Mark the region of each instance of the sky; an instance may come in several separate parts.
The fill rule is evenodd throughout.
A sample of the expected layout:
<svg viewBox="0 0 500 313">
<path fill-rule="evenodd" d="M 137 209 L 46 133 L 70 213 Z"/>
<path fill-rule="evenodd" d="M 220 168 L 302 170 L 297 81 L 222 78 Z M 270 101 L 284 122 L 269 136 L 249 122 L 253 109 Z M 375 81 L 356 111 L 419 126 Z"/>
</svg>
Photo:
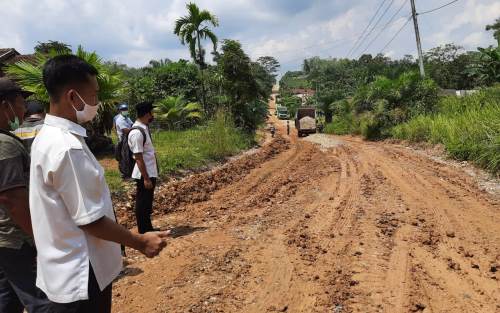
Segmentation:
<svg viewBox="0 0 500 313">
<path fill-rule="evenodd" d="M 304 58 L 316 56 L 341 58 L 345 57 L 358 58 L 363 51 L 374 54 L 381 52 L 388 56 L 395 58 L 417 53 L 413 24 L 409 22 L 405 25 L 411 12 L 410 0 L 194 0 L 195 4 L 217 16 L 220 24 L 214 31 L 220 40 L 228 38 L 240 41 L 246 53 L 253 59 L 267 55 L 275 56 L 281 64 L 281 72 L 300 69 Z M 103 58 L 136 67 L 146 66 L 151 59 L 189 59 L 188 47 L 182 45 L 173 32 L 175 20 L 186 14 L 186 0 L 145 0 L 141 1 L 125 0 L 0 0 L 0 48 L 14 48 L 22 54 L 33 53 L 33 48 L 39 41 L 58 40 L 69 44 L 74 48 L 81 44 L 85 50 L 95 51 Z M 496 43 L 491 33 L 485 31 L 485 26 L 500 17 L 500 0 L 460 0 L 455 3 L 435 12 L 418 16 L 424 51 L 446 43 L 455 43 L 473 51 L 479 46 L 486 46 Z M 450 0 L 415 0 L 418 12 L 425 12 L 450 2 Z M 211 47 L 207 41 L 204 45 L 211 52 Z M 372 19 L 372 26 L 366 28 Z M 400 29 L 399 35 L 394 37 Z"/>
</svg>

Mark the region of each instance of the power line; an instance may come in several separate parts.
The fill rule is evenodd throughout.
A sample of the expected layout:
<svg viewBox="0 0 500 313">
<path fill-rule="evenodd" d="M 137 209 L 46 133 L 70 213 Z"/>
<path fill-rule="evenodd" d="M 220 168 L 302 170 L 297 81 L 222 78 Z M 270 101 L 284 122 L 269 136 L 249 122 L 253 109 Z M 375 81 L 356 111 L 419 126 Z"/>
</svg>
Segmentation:
<svg viewBox="0 0 500 313">
<path fill-rule="evenodd" d="M 381 9 L 387 0 L 383 0 L 374 14 L 365 28 L 362 32 L 361 35 L 356 41 L 349 51 L 347 55 L 347 57 L 349 57 L 353 51 L 354 47 L 356 47 L 358 43 L 364 35 L 364 34 L 368 29 L 371 25 L 375 18 L 378 14 Z"/>
<path fill-rule="evenodd" d="M 433 9 L 426 11 L 418 13 L 417 15 L 422 15 L 434 12 L 439 10 L 443 8 L 453 4 L 459 1 L 460 0 L 455 0 L 453 1 L 452 1 L 448 3 L 434 9 Z"/>
<path fill-rule="evenodd" d="M 411 17 L 409 17 L 405 23 L 396 33 L 386 45 L 385 45 L 383 49 L 382 48 L 378 54 L 382 53 L 395 39 L 400 33 L 408 24 L 411 20 Z"/>
<path fill-rule="evenodd" d="M 369 48 L 380 36 L 383 32 L 394 20 L 399 13 L 404 7 L 406 3 L 406 1 L 403 1 L 401 6 L 400 7 L 394 14 L 386 24 L 382 27 L 378 33 L 369 43 L 366 47 L 361 53 L 360 56 L 364 54 Z"/>
<path fill-rule="evenodd" d="M 284 64 L 288 64 L 298 60 L 306 59 L 306 57 L 300 56 L 302 57 L 299 57 L 293 58 L 279 63 Z M 385 29 L 385 28 L 394 24 L 398 21 L 397 20 L 392 22 L 387 23 L 381 28 L 379 29 L 381 30 Z M 321 50 L 314 52 L 316 53 L 320 53 L 324 51 L 329 51 L 327 50 L 338 48 L 336 47 L 332 47 L 334 48 L 321 49 Z M 299 49 L 295 49 L 295 51 L 297 50 L 301 50 Z M 401 17 L 405 17 L 407 16 L 403 16 Z M 397 13 L 399 13 L 398 11 Z M 352 42 L 352 39 L 351 40 Z"/>
<path fill-rule="evenodd" d="M 391 7 L 394 2 L 394 0 L 391 0 L 391 1 L 383 13 L 378 19 L 376 23 L 371 29 L 366 36 L 365 35 L 363 40 L 364 40 L 368 39 L 371 34 L 372 34 L 374 30 L 378 25 L 381 21 L 385 15 Z M 363 41 L 360 41 L 360 42 L 356 48 L 354 49 L 353 53 L 361 47 L 363 43 Z"/>
</svg>

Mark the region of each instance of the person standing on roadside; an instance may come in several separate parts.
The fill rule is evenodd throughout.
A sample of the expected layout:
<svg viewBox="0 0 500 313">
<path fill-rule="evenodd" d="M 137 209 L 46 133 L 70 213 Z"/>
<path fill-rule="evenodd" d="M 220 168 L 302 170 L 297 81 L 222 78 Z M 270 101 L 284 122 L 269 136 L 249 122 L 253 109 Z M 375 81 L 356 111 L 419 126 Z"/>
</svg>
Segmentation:
<svg viewBox="0 0 500 313">
<path fill-rule="evenodd" d="M 10 132 L 16 131 L 23 119 L 25 114 L 26 107 L 24 98 L 30 95 L 13 82 L 6 78 L 0 78 L 0 312 L 11 313 L 22 313 L 25 308 L 29 313 L 48 312 L 49 302 L 44 293 L 36 287 L 36 250 L 32 238 L 32 230 L 28 197 L 29 175 L 29 167 L 30 161 L 29 154 L 22 141 Z"/>
<path fill-rule="evenodd" d="M 152 225 L 151 218 L 154 196 L 154 192 L 158 175 L 158 170 L 156 157 L 154 147 L 152 143 L 149 125 L 154 119 L 153 111 L 154 107 L 151 102 L 142 102 L 136 105 L 137 119 L 128 135 L 128 144 L 133 154 L 136 163 L 132 173 L 132 178 L 136 180 L 137 191 L 136 198 L 136 206 L 135 211 L 139 234 L 147 233 L 155 230 Z M 142 129 L 142 131 L 136 128 Z"/>
<path fill-rule="evenodd" d="M 37 203 L 31 210 L 34 238 L 38 250 L 37 263 L 37 286 L 44 291 L 51 302 L 51 313 L 66 312 L 93 312 L 106 313 L 111 312 L 112 282 L 122 270 L 120 243 L 140 251 L 148 257 L 156 256 L 166 245 L 166 232 L 135 234 L 116 223 L 113 211 L 109 189 L 104 178 L 104 171 L 85 142 L 86 130 L 80 125 L 90 121 L 96 116 L 99 105 L 98 94 L 97 69 L 75 55 L 60 55 L 47 61 L 43 69 L 43 81 L 50 98 L 50 111 L 46 116 L 43 128 L 33 142 L 30 177 L 30 203 Z"/>
<path fill-rule="evenodd" d="M 127 135 L 130 130 L 131 126 L 132 128 L 133 123 L 129 116 L 128 105 L 125 103 L 121 103 L 118 108 L 119 112 L 114 118 L 114 123 L 117 134 L 118 140 L 118 142 L 122 142 L 123 134 Z"/>
<path fill-rule="evenodd" d="M 24 121 L 19 128 L 14 131 L 14 134 L 22 140 L 27 148 L 28 152 L 31 150 L 31 146 L 36 136 L 41 129 L 44 123 L 45 114 L 45 110 L 43 104 L 37 101 L 29 101 L 26 107 L 27 109 Z"/>
</svg>

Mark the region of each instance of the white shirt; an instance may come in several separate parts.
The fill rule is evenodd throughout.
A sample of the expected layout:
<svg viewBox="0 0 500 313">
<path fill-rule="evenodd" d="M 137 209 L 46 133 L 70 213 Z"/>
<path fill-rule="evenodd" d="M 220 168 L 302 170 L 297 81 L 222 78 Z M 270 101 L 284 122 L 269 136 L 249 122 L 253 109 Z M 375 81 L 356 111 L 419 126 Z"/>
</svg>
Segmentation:
<svg viewBox="0 0 500 313">
<path fill-rule="evenodd" d="M 59 303 L 67 303 L 88 299 L 89 262 L 90 262 L 101 290 L 108 286 L 120 273 L 122 266 L 120 246 L 116 243 L 99 239 L 83 231 L 79 226 L 89 224 L 105 216 L 115 221 L 109 189 L 104 179 L 104 171 L 85 143 L 86 131 L 83 127 L 68 120 L 47 114 L 43 128 L 33 142 L 30 175 L 30 209 L 35 242 L 37 249 L 37 274 L 36 285 L 43 290 L 51 301 Z"/>
<path fill-rule="evenodd" d="M 130 150 L 134 153 L 142 153 L 147 172 L 150 177 L 158 177 L 158 171 L 155 152 L 149 132 L 148 127 L 144 124 L 138 120 L 133 124 L 133 127 L 141 127 L 144 131 L 146 135 L 146 141 L 144 144 L 144 138 L 141 132 L 135 129 L 131 131 L 128 136 L 128 142 Z M 135 164 L 131 177 L 134 179 L 141 179 L 142 176 L 137 164 Z"/>
<path fill-rule="evenodd" d="M 118 140 L 121 141 L 123 133 L 123 129 L 130 128 L 131 128 L 133 124 L 132 120 L 128 117 L 125 117 L 121 114 L 119 114 L 115 116 L 114 121 L 115 127 L 117 132 Z"/>
</svg>

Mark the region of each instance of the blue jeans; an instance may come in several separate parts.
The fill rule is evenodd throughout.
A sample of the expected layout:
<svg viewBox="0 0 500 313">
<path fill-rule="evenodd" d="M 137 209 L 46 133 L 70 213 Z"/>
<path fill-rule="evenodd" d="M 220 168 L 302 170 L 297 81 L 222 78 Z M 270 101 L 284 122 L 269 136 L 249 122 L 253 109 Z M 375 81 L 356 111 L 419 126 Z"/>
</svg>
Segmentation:
<svg viewBox="0 0 500 313">
<path fill-rule="evenodd" d="M 49 312 L 50 302 L 42 291 L 35 286 L 36 278 L 36 249 L 26 242 L 20 249 L 0 248 L 0 313 L 22 313 L 25 307 L 28 313 L 45 313 Z"/>
</svg>

